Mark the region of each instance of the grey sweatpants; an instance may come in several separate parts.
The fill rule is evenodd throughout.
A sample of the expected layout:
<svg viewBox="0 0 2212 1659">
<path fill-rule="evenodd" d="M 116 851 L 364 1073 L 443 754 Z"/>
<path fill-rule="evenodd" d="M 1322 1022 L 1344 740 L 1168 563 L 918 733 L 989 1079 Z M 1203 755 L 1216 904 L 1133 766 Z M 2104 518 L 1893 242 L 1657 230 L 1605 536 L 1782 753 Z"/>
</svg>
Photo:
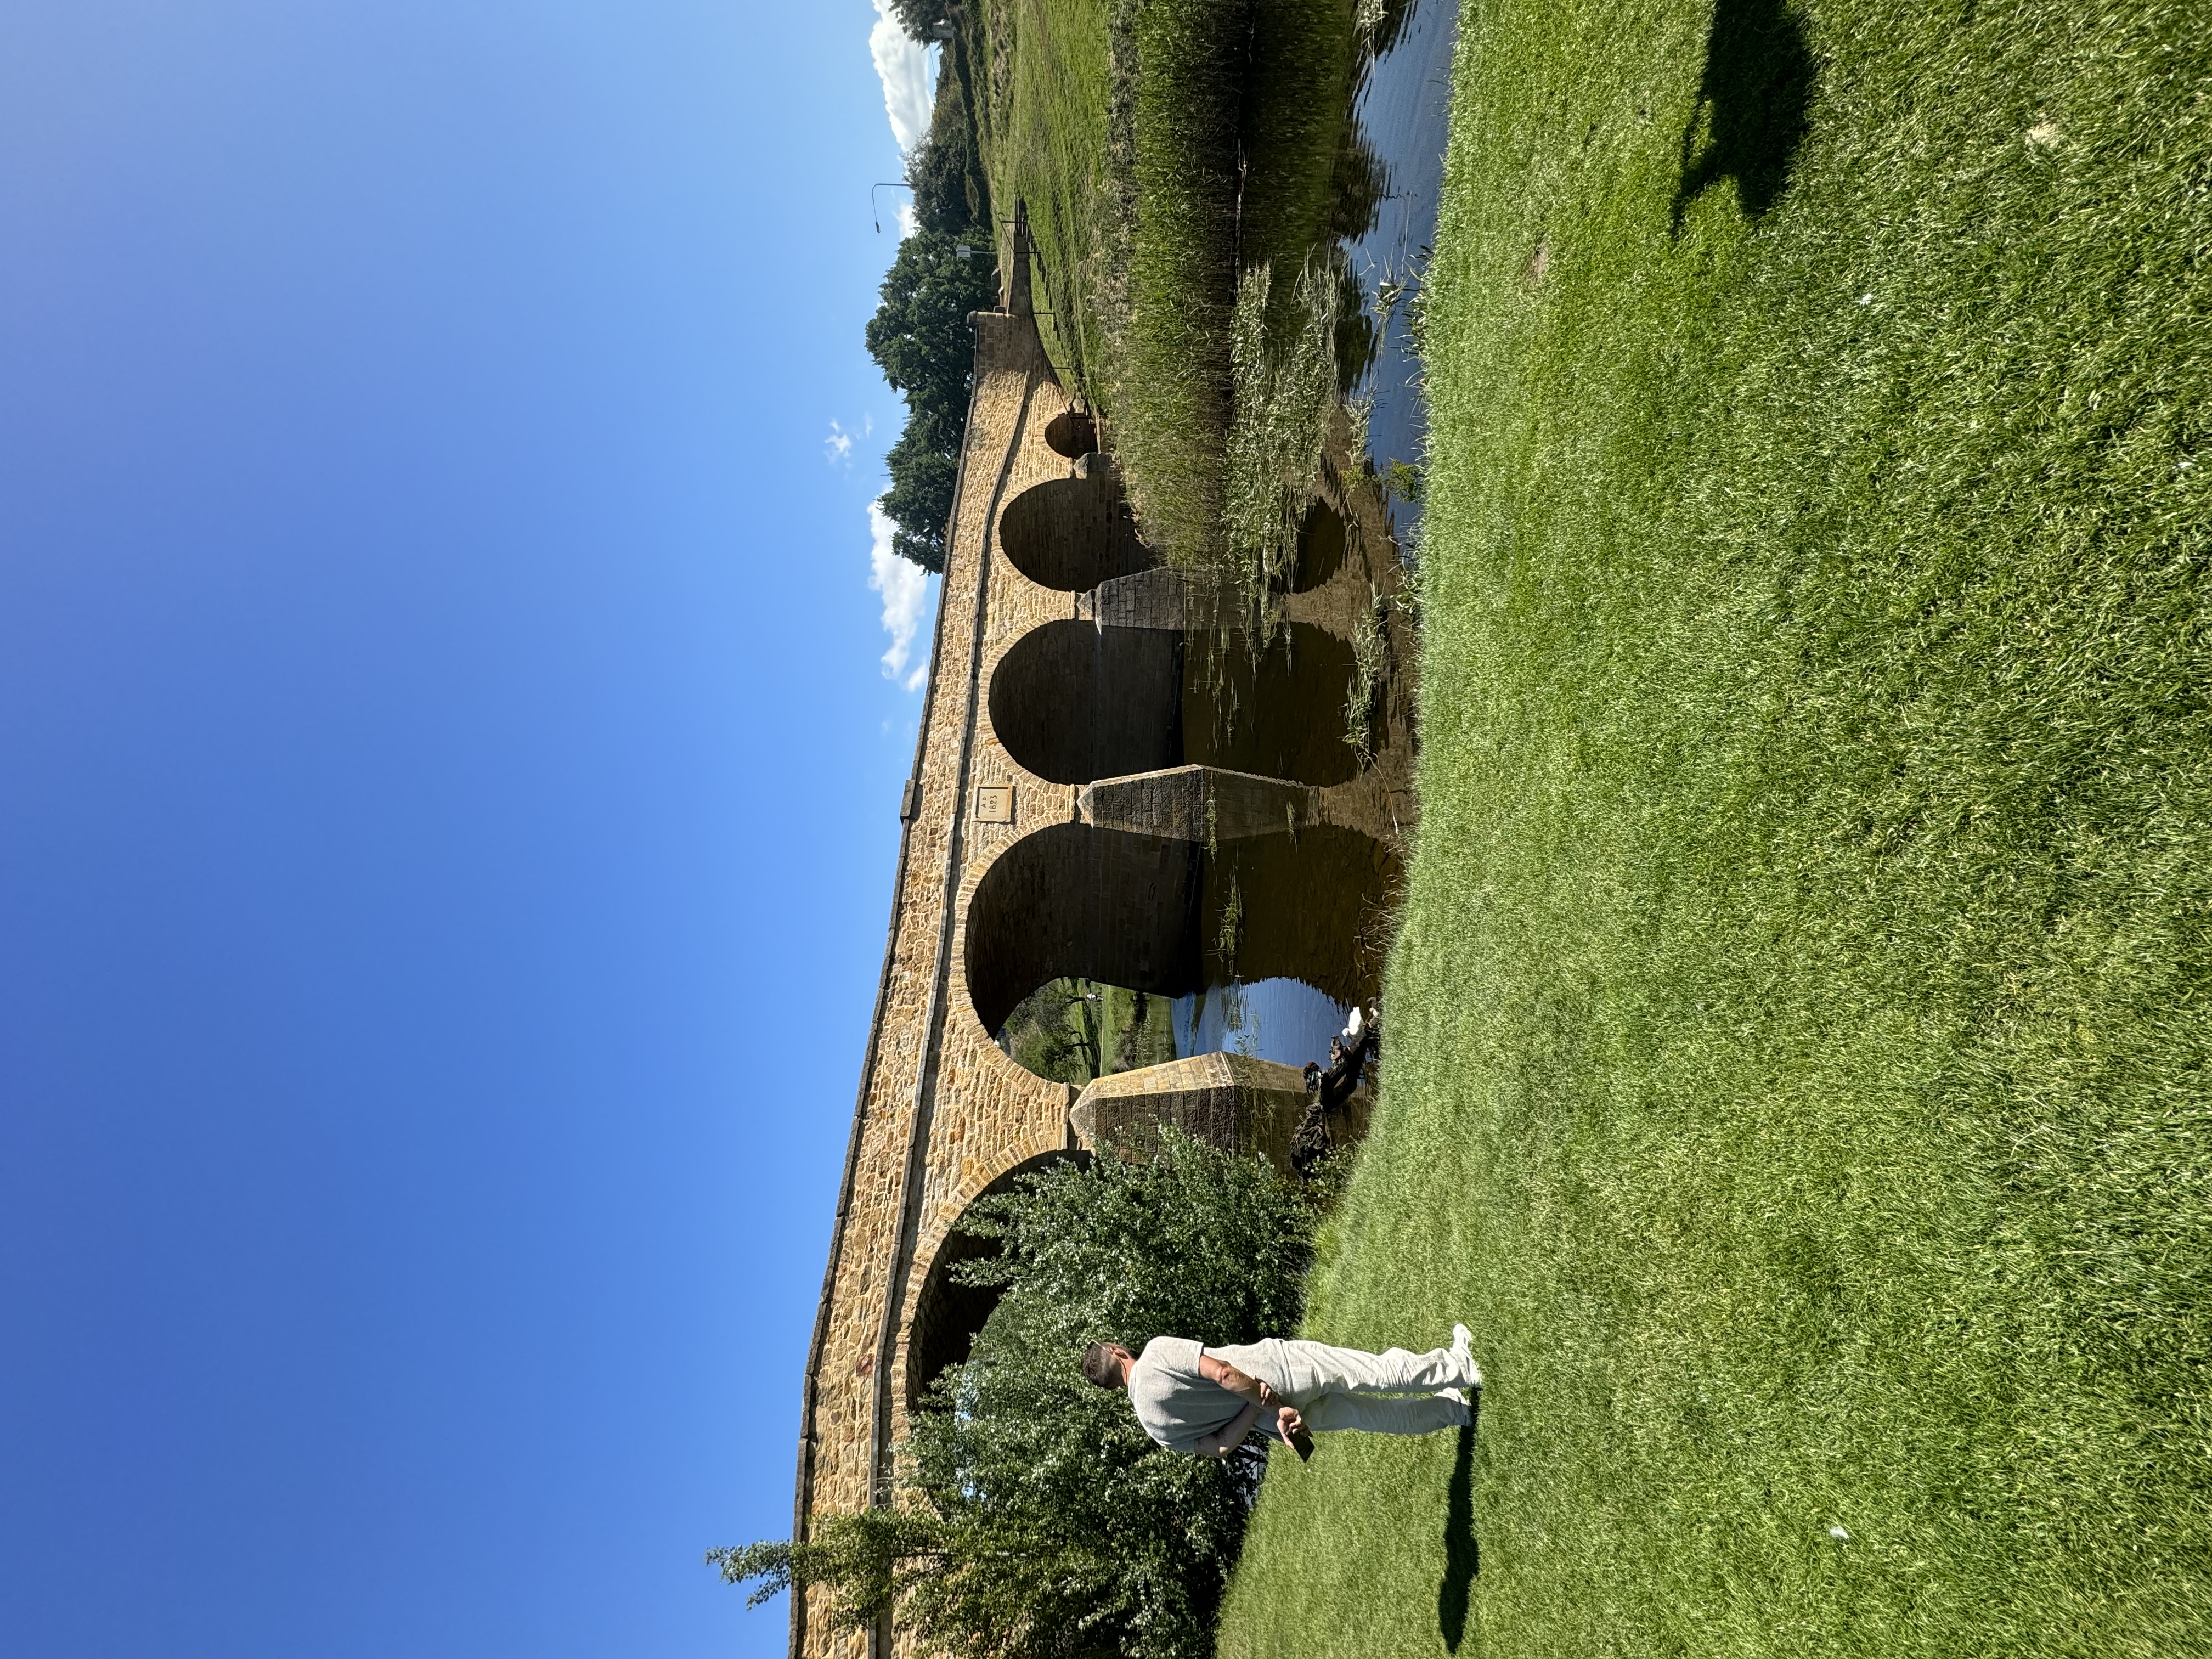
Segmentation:
<svg viewBox="0 0 2212 1659">
<path fill-rule="evenodd" d="M 1475 1386 L 1476 1378 L 1448 1348 L 1417 1354 L 1395 1347 L 1380 1354 L 1299 1340 L 1266 1339 L 1255 1344 L 1207 1348 L 1206 1352 L 1263 1381 L 1297 1407 L 1315 1432 L 1354 1430 L 1394 1434 L 1419 1434 L 1465 1425 L 1472 1419 L 1469 1407 L 1437 1390 Z"/>
</svg>

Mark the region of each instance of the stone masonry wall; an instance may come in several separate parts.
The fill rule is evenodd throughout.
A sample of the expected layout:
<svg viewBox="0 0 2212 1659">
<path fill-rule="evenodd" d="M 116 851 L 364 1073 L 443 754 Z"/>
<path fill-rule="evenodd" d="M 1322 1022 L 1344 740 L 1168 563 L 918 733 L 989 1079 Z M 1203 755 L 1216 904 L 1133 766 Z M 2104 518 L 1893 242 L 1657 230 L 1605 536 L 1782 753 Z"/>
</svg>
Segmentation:
<svg viewBox="0 0 2212 1659">
<path fill-rule="evenodd" d="M 897 891 L 887 980 L 856 1113 L 856 1147 L 827 1279 L 820 1342 L 808 1376 L 794 1535 L 817 1514 L 860 1509 L 890 1474 L 886 1451 L 903 1435 L 905 1333 L 930 1262 L 964 1206 L 1006 1169 L 1066 1146 L 1070 1088 L 1036 1078 L 1002 1054 L 974 1012 L 962 975 L 964 903 L 994 856 L 1029 830 L 1073 817 L 1075 789 L 1036 778 L 1009 763 L 976 708 L 999 655 L 1038 623 L 1073 617 L 1075 595 L 1036 586 L 1016 570 L 997 545 L 996 524 L 1006 504 L 1031 484 L 1072 476 L 1072 463 L 1045 445 L 1044 423 L 1069 409 L 1027 316 L 978 314 L 977 385 L 940 603 L 938 642 Z M 793 1596 L 793 1652 L 858 1659 L 868 1644 Z"/>
</svg>

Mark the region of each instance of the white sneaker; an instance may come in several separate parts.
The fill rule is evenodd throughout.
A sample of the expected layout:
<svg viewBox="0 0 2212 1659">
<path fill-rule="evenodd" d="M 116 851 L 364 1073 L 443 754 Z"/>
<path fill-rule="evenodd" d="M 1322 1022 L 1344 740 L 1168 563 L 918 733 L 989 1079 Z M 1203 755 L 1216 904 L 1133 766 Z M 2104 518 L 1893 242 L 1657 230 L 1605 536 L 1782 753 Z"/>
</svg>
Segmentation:
<svg viewBox="0 0 2212 1659">
<path fill-rule="evenodd" d="M 1481 1371 L 1471 1356 L 1471 1334 L 1464 1323 L 1455 1323 L 1449 1352 L 1460 1364 L 1468 1380 L 1468 1386 L 1479 1389 L 1482 1383 Z"/>
</svg>

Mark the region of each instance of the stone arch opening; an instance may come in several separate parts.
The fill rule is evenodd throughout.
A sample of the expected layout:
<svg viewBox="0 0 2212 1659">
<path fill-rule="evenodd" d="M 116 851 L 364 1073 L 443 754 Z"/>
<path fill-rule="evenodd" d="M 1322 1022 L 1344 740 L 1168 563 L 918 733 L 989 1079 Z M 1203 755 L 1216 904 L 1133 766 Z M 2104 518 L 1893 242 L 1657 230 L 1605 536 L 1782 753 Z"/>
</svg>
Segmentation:
<svg viewBox="0 0 2212 1659">
<path fill-rule="evenodd" d="M 993 671 L 988 704 L 992 728 L 1011 758 L 1030 772 L 1056 783 L 1076 784 L 1172 767 L 1182 761 L 1182 635 L 1173 630 L 1108 627 L 1065 618 L 1035 628 L 1010 647 Z"/>
<path fill-rule="evenodd" d="M 1390 848 L 1358 831 L 1324 823 L 1220 841 L 1210 854 L 1201 842 L 1068 823 L 1040 830 L 1006 849 L 981 879 L 969 907 L 964 959 L 969 993 L 978 1018 L 995 1038 L 1030 994 L 1054 981 L 1074 979 L 1175 999 L 1231 983 L 1295 978 L 1345 1005 L 1377 996 L 1389 937 L 1389 909 L 1402 885 L 1399 859 Z"/>
<path fill-rule="evenodd" d="M 974 1340 L 1002 1297 L 1002 1286 L 962 1285 L 952 1277 L 952 1268 L 963 1262 L 994 1258 L 1001 1253 L 1000 1240 L 962 1232 L 957 1222 L 942 1241 L 922 1285 L 907 1337 L 905 1380 L 908 1411 L 928 1408 L 930 1388 L 949 1368 L 964 1362 L 972 1355 Z M 1087 1159 L 1086 1152 L 1056 1150 L 1027 1159 L 1000 1175 L 970 1200 L 969 1208 L 981 1199 L 1011 1191 L 1019 1178 L 1070 1158 Z"/>
<path fill-rule="evenodd" d="M 995 1037 L 1016 1007 L 1036 988 L 1055 979 L 1080 976 L 1172 998 L 1199 988 L 1201 967 L 1198 928 L 1202 848 L 1194 842 L 1067 822 L 1032 832 L 1001 854 L 979 881 L 966 915 L 964 962 L 969 989 L 978 1018 Z"/>
<path fill-rule="evenodd" d="M 1088 412 L 1073 407 L 1050 420 L 1045 428 L 1045 440 L 1049 447 L 1064 457 L 1077 459 L 1097 449 L 1096 422 Z"/>
<path fill-rule="evenodd" d="M 1022 492 L 1005 508 L 999 523 L 1000 544 L 1008 558 L 1028 579 L 1043 586 L 1067 592 L 1085 592 L 1107 580 L 1152 568 L 1158 561 L 1137 537 L 1133 520 L 1110 473 L 1103 471 L 1096 476 L 1050 480 Z"/>
<path fill-rule="evenodd" d="M 1199 636 L 1188 655 L 1184 674 L 1183 761 L 1324 787 L 1357 777 L 1361 764 L 1347 738 L 1346 705 L 1358 671 L 1351 643 L 1309 623 L 1291 623 L 1255 657 L 1244 635 Z"/>
<path fill-rule="evenodd" d="M 1190 637 L 1177 629 L 1121 627 L 1065 618 L 1040 625 L 1015 642 L 993 670 L 988 703 L 993 732 L 1018 765 L 1054 783 L 1083 784 L 1193 763 L 1324 787 L 1357 777 L 1361 764 L 1347 738 L 1346 708 L 1358 671 L 1351 644 L 1316 626 L 1293 623 L 1255 657 L 1242 635 Z"/>
</svg>

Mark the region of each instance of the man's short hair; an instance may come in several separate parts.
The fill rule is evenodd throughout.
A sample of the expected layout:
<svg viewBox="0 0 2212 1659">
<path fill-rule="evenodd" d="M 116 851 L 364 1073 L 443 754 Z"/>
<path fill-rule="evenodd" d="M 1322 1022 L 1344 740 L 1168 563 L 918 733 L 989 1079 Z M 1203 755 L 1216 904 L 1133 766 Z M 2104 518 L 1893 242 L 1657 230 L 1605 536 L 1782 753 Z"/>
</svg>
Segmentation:
<svg viewBox="0 0 2212 1659">
<path fill-rule="evenodd" d="M 1084 1356 L 1083 1370 L 1085 1377 L 1095 1385 L 1110 1389 L 1121 1387 L 1120 1354 L 1124 1352 L 1118 1345 L 1099 1340 L 1090 1345 Z"/>
</svg>

